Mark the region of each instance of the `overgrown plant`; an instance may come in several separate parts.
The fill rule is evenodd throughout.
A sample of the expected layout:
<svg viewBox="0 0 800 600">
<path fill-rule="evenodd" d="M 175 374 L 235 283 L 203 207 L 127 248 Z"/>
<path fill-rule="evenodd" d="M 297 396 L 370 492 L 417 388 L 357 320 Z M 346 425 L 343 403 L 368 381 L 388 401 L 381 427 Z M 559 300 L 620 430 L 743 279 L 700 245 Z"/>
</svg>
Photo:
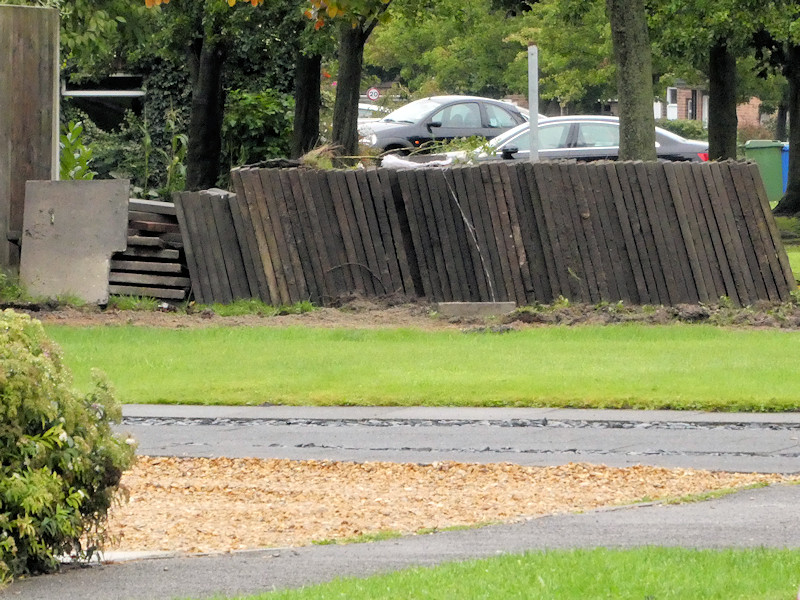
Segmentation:
<svg viewBox="0 0 800 600">
<path fill-rule="evenodd" d="M 121 410 L 107 382 L 98 375 L 93 390 L 84 396 L 73 390 L 71 374 L 63 362 L 59 348 L 47 338 L 40 323 L 23 314 L 6 309 L 0 313 L 0 583 L 22 574 L 53 571 L 57 566 L 59 556 L 70 554 L 80 557 L 88 557 L 102 546 L 107 512 L 116 494 L 122 472 L 132 465 L 134 448 L 113 434 L 111 424 L 121 420 Z"/>
<path fill-rule="evenodd" d="M 83 143 L 83 123 L 79 121 L 72 121 L 64 125 L 60 137 L 60 179 L 65 180 L 93 180 L 98 173 L 90 168 L 94 153 L 91 148 Z"/>
</svg>

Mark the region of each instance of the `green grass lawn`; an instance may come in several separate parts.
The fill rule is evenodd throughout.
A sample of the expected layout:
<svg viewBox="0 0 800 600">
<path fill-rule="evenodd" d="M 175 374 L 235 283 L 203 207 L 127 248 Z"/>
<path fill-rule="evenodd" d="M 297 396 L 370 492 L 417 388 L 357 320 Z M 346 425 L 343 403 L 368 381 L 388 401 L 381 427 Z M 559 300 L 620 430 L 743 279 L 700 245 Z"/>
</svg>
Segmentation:
<svg viewBox="0 0 800 600">
<path fill-rule="evenodd" d="M 229 327 L 169 330 L 129 326 L 88 328 L 47 326 L 47 333 L 61 345 L 79 388 L 86 389 L 91 368 L 96 367 L 107 373 L 121 401 L 149 403 L 374 405 L 545 406 L 662 408 L 773 411 L 800 409 L 800 381 L 797 375 L 800 331 L 726 329 L 703 325 L 621 326 L 543 327 L 502 334 L 392 330 L 275 329 Z"/>
<path fill-rule="evenodd" d="M 327 584 L 300 589 L 250 596 L 249 600 L 315 600 L 336 599 L 359 600 L 476 600 L 480 599 L 615 600 L 794 600 L 800 585 L 800 551 L 757 550 L 703 551 L 682 549 L 646 548 L 625 551 L 601 549 L 531 553 L 460 563 L 454 563 L 435 568 L 420 568 L 363 579 L 342 579 Z"/>
</svg>

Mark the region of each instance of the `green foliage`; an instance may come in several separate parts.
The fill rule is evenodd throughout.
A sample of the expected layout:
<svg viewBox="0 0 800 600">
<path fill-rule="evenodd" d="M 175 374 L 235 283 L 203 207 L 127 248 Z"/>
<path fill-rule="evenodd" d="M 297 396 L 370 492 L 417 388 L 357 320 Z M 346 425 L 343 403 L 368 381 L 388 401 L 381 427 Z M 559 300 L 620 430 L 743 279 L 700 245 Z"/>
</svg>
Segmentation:
<svg viewBox="0 0 800 600">
<path fill-rule="evenodd" d="M 19 302 L 29 300 L 29 296 L 19 282 L 17 278 L 12 276 L 1 270 L 0 271 L 0 302 Z"/>
<path fill-rule="evenodd" d="M 89 167 L 94 153 L 91 148 L 83 144 L 83 122 L 70 122 L 62 126 L 62 132 L 60 136 L 60 179 L 65 180 L 93 180 L 98 173 Z"/>
<path fill-rule="evenodd" d="M 226 316 L 256 315 L 269 317 L 273 316 L 295 314 L 301 314 L 315 310 L 315 308 L 311 303 L 306 301 L 300 302 L 290 305 L 272 306 L 267 304 L 260 300 L 254 299 L 240 299 L 227 304 L 216 303 L 211 305 L 192 304 L 189 308 L 189 312 L 201 312 L 205 310 L 210 310 L 220 316 Z"/>
<path fill-rule="evenodd" d="M 234 90 L 228 93 L 222 129 L 223 143 L 223 163 L 226 169 L 271 158 L 288 155 L 293 120 L 294 100 L 290 95 L 270 90 L 255 92 L 250 92 L 243 90 Z"/>
<path fill-rule="evenodd" d="M 708 131 L 703 126 L 701 122 L 693 120 L 676 120 L 660 119 L 655 122 L 657 126 L 677 134 L 688 139 L 701 140 L 706 140 L 708 137 Z"/>
<path fill-rule="evenodd" d="M 21 574 L 52 571 L 57 565 L 57 557 L 64 554 L 90 555 L 103 543 L 105 518 L 116 492 L 122 472 L 132 464 L 134 448 L 112 435 L 111 423 L 120 421 L 121 411 L 107 382 L 98 376 L 92 391 L 83 397 L 73 390 L 70 372 L 63 362 L 59 348 L 47 338 L 40 323 L 25 315 L 6 310 L 0 313 L 0 582 Z"/>
<path fill-rule="evenodd" d="M 110 296 L 106 306 L 107 310 L 120 310 L 143 311 L 154 311 L 160 304 L 159 300 L 150 297 L 138 296 Z"/>
</svg>

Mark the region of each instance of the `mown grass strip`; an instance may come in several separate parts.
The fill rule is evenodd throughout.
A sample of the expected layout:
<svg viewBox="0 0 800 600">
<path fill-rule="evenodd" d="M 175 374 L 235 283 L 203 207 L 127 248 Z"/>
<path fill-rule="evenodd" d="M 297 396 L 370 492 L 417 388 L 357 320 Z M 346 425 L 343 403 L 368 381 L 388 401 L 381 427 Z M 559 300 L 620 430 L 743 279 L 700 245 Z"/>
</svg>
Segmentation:
<svg viewBox="0 0 800 600">
<path fill-rule="evenodd" d="M 726 329 L 697 325 L 650 326 L 623 325 L 537 328 L 501 334 L 391 330 L 220 327 L 204 329 L 165 330 L 129 326 L 88 328 L 47 326 L 48 333 L 64 348 L 66 361 L 75 374 L 77 387 L 86 388 L 92 367 L 106 372 L 123 403 L 158 403 L 340 405 L 531 406 L 616 407 L 762 411 L 783 411 L 800 409 L 800 380 L 796 377 L 800 331 Z"/>
<path fill-rule="evenodd" d="M 610 550 L 606 549 L 536 552 L 446 565 L 434 568 L 418 568 L 362 579 L 348 578 L 317 586 L 247 597 L 247 600 L 318 600 L 346 598 L 350 600 L 413 600 L 543 599 L 574 600 L 597 599 L 630 600 L 728 600 L 733 599 L 772 600 L 796 598 L 800 580 L 800 551 L 758 549 L 749 550 L 706 551 L 674 548 L 644 548 L 632 550 Z"/>
</svg>

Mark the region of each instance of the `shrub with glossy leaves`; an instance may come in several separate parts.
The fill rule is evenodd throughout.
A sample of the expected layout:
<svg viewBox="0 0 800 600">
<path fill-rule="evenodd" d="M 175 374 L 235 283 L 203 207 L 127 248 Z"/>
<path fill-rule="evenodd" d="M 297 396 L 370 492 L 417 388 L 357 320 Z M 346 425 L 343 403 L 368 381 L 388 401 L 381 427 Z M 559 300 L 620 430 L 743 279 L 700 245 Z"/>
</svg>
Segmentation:
<svg viewBox="0 0 800 600">
<path fill-rule="evenodd" d="M 64 364 L 58 347 L 47 338 L 40 323 L 26 315 L 6 310 L 0 313 L 0 583 L 20 574 L 52 571 L 58 566 L 58 556 L 69 554 L 85 556 L 98 549 L 103 541 L 106 516 L 117 491 L 122 472 L 131 465 L 134 457 L 134 447 L 114 435 L 110 426 L 121 418 L 121 411 L 107 384 L 98 375 L 92 392 L 83 396 L 72 388 L 71 374 Z"/>
</svg>

